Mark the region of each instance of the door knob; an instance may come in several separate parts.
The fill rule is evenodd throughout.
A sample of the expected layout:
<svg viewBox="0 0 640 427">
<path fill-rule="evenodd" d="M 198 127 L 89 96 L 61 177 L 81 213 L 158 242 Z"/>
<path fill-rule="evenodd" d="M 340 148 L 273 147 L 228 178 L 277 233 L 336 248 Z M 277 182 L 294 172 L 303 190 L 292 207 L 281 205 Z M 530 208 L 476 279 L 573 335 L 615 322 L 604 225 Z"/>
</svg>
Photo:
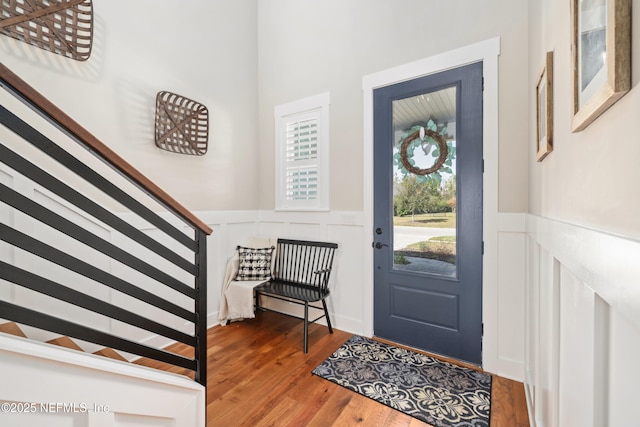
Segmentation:
<svg viewBox="0 0 640 427">
<path fill-rule="evenodd" d="M 388 247 L 388 245 L 386 244 L 384 244 L 380 242 L 376 242 L 374 246 L 377 249 L 381 249 L 383 247 Z"/>
</svg>

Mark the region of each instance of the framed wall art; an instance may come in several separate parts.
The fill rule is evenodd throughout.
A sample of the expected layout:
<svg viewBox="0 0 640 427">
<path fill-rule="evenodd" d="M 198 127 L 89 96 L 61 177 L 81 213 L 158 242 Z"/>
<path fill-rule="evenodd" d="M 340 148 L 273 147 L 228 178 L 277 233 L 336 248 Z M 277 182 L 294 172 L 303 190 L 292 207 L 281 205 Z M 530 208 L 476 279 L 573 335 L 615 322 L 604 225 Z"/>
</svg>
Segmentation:
<svg viewBox="0 0 640 427">
<path fill-rule="evenodd" d="M 631 80 L 631 0 L 571 0 L 572 32 L 573 96 L 573 114 L 572 131 L 577 132 L 584 129 L 626 93 L 630 90 Z"/>
<path fill-rule="evenodd" d="M 547 52 L 542 70 L 537 81 L 536 88 L 536 160 L 540 163 L 553 149 L 553 52 Z"/>
</svg>

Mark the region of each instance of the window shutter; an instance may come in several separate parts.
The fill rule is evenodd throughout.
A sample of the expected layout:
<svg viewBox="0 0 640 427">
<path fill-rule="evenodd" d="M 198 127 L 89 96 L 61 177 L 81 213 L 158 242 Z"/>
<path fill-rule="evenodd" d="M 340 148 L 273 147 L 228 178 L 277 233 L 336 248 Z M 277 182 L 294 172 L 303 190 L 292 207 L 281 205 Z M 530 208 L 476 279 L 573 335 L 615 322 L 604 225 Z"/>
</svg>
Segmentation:
<svg viewBox="0 0 640 427">
<path fill-rule="evenodd" d="M 306 167 L 304 168 L 287 168 L 286 185 L 286 196 L 287 200 L 315 200 L 318 196 L 318 172 L 317 167 Z"/>
<path fill-rule="evenodd" d="M 317 163 L 318 157 L 318 132 L 319 120 L 317 116 L 303 120 L 288 122 L 286 126 L 286 187 L 285 192 L 287 200 L 315 200 L 318 196 L 318 177 L 319 167 Z"/>
</svg>

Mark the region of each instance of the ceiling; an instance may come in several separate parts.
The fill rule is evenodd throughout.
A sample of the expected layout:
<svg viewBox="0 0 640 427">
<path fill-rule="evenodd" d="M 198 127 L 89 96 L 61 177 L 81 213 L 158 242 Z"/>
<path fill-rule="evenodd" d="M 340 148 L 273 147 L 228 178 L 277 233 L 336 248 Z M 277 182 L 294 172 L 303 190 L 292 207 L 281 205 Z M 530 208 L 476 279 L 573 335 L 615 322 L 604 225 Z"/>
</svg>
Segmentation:
<svg viewBox="0 0 640 427">
<path fill-rule="evenodd" d="M 455 133 L 455 126 L 446 124 L 455 123 L 456 119 L 456 86 L 399 100 L 393 101 L 393 115 L 394 131 L 403 131 L 417 124 L 424 125 L 430 118 L 439 125 L 447 125 L 449 134 Z"/>
</svg>

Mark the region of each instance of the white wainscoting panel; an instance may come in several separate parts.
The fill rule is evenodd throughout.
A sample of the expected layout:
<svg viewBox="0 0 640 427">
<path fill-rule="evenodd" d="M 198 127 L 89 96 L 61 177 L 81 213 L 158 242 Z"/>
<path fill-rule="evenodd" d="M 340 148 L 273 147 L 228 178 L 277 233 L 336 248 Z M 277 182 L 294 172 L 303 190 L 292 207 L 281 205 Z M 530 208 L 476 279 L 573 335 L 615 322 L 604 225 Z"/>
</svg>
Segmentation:
<svg viewBox="0 0 640 427">
<path fill-rule="evenodd" d="M 594 357 L 595 341 L 594 327 L 595 323 L 595 293 L 564 267 L 561 272 L 560 291 L 560 360 L 559 371 L 562 376 L 559 391 L 559 425 L 568 426 L 573 423 L 577 426 L 595 426 L 593 416 L 595 400 L 595 377 L 594 373 L 595 363 Z"/>
<path fill-rule="evenodd" d="M 327 241 L 339 244 L 329 285 L 331 293 L 328 303 L 328 307 L 332 321 L 332 326 L 342 330 L 357 334 L 363 334 L 363 307 L 367 302 L 363 299 L 364 289 L 363 263 L 364 257 L 370 254 L 371 249 L 362 247 L 363 237 L 362 212 L 281 212 L 261 211 L 258 230 L 260 235 L 307 240 Z M 273 300 L 268 300 L 272 307 L 298 316 L 302 314 L 302 307 Z M 323 318 L 317 323 L 326 324 Z"/>
<path fill-rule="evenodd" d="M 488 230 L 484 230 L 485 250 L 483 264 L 483 321 L 484 325 L 483 348 L 483 368 L 488 372 L 518 381 L 524 381 L 525 342 L 524 338 L 525 316 L 524 304 L 525 300 L 525 271 L 526 233 L 526 215 L 519 213 L 499 213 L 496 218 L 495 235 L 490 235 Z"/>
<path fill-rule="evenodd" d="M 362 248 L 360 244 L 364 239 L 362 227 L 351 224 L 333 225 L 328 226 L 327 241 L 333 242 L 339 245 L 337 256 L 334 262 L 334 271 L 332 281 L 330 285 L 331 295 L 329 299 L 329 309 L 336 327 L 342 330 L 362 334 L 363 328 L 364 305 L 368 302 L 363 299 L 365 284 L 363 280 L 364 257 L 372 253 L 372 248 Z"/>
<path fill-rule="evenodd" d="M 569 224 L 529 215 L 527 221 L 526 352 L 526 393 L 532 427 L 640 427 L 640 417 L 637 413 L 637 386 L 640 382 L 640 372 L 637 368 L 637 356 L 640 352 L 640 264 L 640 242 Z"/>
<path fill-rule="evenodd" d="M 610 321 L 608 373 L 608 387 L 609 393 L 608 400 L 609 426 L 631 427 L 640 426 L 640 417 L 638 413 L 638 385 L 640 378 L 638 367 L 638 356 L 640 352 L 640 327 L 636 324 L 632 324 L 628 318 L 613 310 L 610 314 Z"/>
<path fill-rule="evenodd" d="M 523 377 L 524 361 L 524 315 L 523 311 L 524 303 L 524 263 L 525 245 L 524 234 L 520 232 L 504 231 L 499 230 L 498 237 L 498 295 L 496 307 L 498 321 L 496 335 L 497 341 L 498 373 L 502 376 L 521 381 Z"/>
<path fill-rule="evenodd" d="M 198 217 L 213 229 L 213 233 L 207 238 L 207 253 L 208 263 L 207 267 L 208 287 L 207 292 L 208 318 L 207 325 L 211 327 L 219 324 L 219 307 L 227 261 L 234 255 L 237 245 L 243 245 L 250 237 L 260 234 L 258 227 L 258 211 L 218 211 L 216 212 L 195 212 Z"/>
</svg>

